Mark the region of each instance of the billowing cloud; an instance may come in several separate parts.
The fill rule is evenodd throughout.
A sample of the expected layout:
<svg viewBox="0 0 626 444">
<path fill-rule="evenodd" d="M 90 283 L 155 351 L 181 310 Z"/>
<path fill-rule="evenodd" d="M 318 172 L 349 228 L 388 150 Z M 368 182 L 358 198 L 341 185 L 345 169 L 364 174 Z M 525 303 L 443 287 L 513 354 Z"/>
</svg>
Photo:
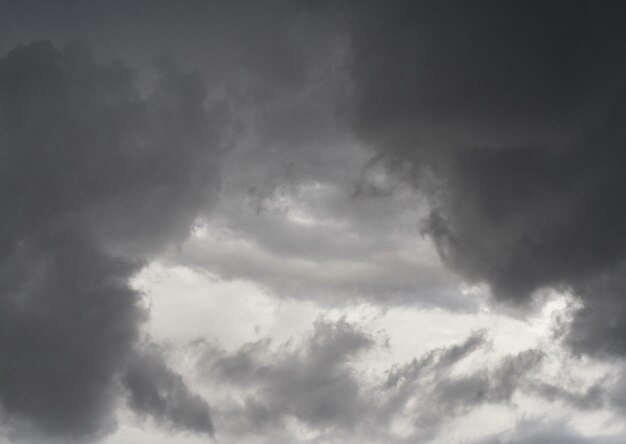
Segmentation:
<svg viewBox="0 0 626 444">
<path fill-rule="evenodd" d="M 496 296 L 509 300 L 525 300 L 533 291 L 548 286 L 569 286 L 588 303 L 575 323 L 576 341 L 589 350 L 596 348 L 621 353 L 621 318 L 613 324 L 595 323 L 604 316 L 619 317 L 623 304 L 619 284 L 626 247 L 625 213 L 620 203 L 623 199 L 624 91 L 625 57 L 623 8 L 606 5 L 552 3 L 544 4 L 482 2 L 474 6 L 457 2 L 396 2 L 388 7 L 373 2 L 350 17 L 353 28 L 355 127 L 362 139 L 376 148 L 382 161 L 429 196 L 433 211 L 424 223 L 424 231 L 433 239 L 444 261 L 467 279 L 488 282 Z M 595 281 L 615 279 L 604 291 L 588 291 Z"/>
<path fill-rule="evenodd" d="M 129 357 L 135 353 L 141 320 L 144 314 L 138 294 L 127 283 L 147 259 L 174 241 L 184 238 L 197 212 L 212 199 L 220 143 L 216 126 L 220 115 L 205 108 L 205 89 L 198 75 L 180 72 L 172 65 L 163 61 L 157 67 L 159 75 L 152 93 L 141 95 L 132 71 L 120 62 L 102 64 L 95 61 L 86 50 L 73 45 L 60 50 L 45 41 L 15 48 L 0 61 L 0 202 L 5 213 L 0 224 L 0 330 L 0 402 L 4 414 L 17 422 L 27 424 L 49 436 L 80 437 L 106 431 L 114 422 L 111 409 L 119 394 L 118 376 L 125 371 Z M 176 398 L 181 410 L 188 401 L 197 409 L 206 407 L 187 395 Z M 154 363 L 153 379 L 174 378 Z M 135 402 L 159 419 L 163 414 L 153 406 Z M 207 418 L 205 430 L 212 431 Z M 177 394 L 181 382 L 175 382 Z M 133 400 L 138 398 L 133 386 Z"/>
<path fill-rule="evenodd" d="M 626 408 L 622 360 L 603 361 L 616 372 L 569 379 L 569 367 L 588 371 L 597 356 L 626 356 L 626 314 L 624 272 L 626 249 L 624 122 L 626 58 L 625 11 L 618 4 L 439 1 L 333 1 L 147 2 L 90 4 L 53 1 L 0 4 L 0 112 L 0 417 L 11 442 L 93 442 L 114 429 L 119 415 L 150 432 L 155 423 L 182 441 L 215 437 L 226 442 L 422 442 L 476 438 L 451 435 L 447 430 L 491 412 L 509 412 L 510 431 L 486 437 L 484 442 L 619 442 L 620 435 L 587 434 L 591 421 L 518 421 L 523 412 L 546 404 L 564 411 L 562 418 L 621 415 Z M 221 324 L 261 322 L 269 332 L 253 325 L 231 326 L 241 344 L 213 344 L 211 336 L 200 338 L 191 350 L 202 354 L 197 367 L 176 361 L 168 343 L 152 344 L 141 327 L 151 301 L 128 282 L 154 260 L 209 275 L 212 287 L 256 294 L 228 307 L 244 307 L 255 316 L 225 316 Z M 284 342 L 276 337 L 293 326 L 271 310 L 283 303 L 312 309 L 306 313 L 343 310 L 355 301 L 381 313 L 390 306 L 406 315 L 424 304 L 436 315 L 396 329 L 406 335 L 440 337 L 427 353 L 411 350 L 405 337 L 402 361 L 372 362 L 390 344 L 358 322 L 321 320 L 302 338 Z M 581 309 L 563 312 L 557 326 L 568 333 L 533 342 L 555 319 L 506 327 L 529 329 L 503 341 L 519 346 L 493 357 L 487 331 L 450 346 L 463 328 L 451 320 L 458 314 L 502 320 L 486 303 L 485 293 L 519 307 L 546 289 L 574 296 Z M 199 278 L 187 311 L 204 302 Z M 426 335 L 417 334 L 429 322 L 440 323 Z M 168 329 L 186 320 L 167 315 Z M 204 310 L 221 310 L 214 300 Z"/>
</svg>

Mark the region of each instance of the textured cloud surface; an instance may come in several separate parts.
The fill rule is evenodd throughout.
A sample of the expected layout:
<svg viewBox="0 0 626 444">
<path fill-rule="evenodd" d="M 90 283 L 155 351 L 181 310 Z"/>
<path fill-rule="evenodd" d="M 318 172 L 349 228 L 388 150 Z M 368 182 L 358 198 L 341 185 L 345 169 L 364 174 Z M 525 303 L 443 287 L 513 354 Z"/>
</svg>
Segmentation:
<svg viewBox="0 0 626 444">
<path fill-rule="evenodd" d="M 225 390 L 213 412 L 222 439 L 228 442 L 244 439 L 254 442 L 302 442 L 333 442 L 340 440 L 351 442 L 446 442 L 455 436 L 446 434 L 446 427 L 484 409 L 504 409 L 526 397 L 575 411 L 598 410 L 608 403 L 610 386 L 599 381 L 580 383 L 576 389 L 559 380 L 550 382 L 546 372 L 555 362 L 544 352 L 534 348 L 494 357 L 488 331 L 475 332 L 461 342 L 427 350 L 408 362 L 395 364 L 378 372 L 367 371 L 367 364 L 386 342 L 384 333 L 374 334 L 342 318 L 336 321 L 318 319 L 302 338 L 276 344 L 268 338 L 244 344 L 241 348 L 227 352 L 203 341 L 192 346 L 199 354 L 197 370 L 203 383 L 215 390 Z M 551 431 L 552 424 L 537 424 L 529 427 L 520 422 L 518 434 L 489 437 L 486 442 L 513 442 L 520 437 L 579 434 L 563 425 L 561 430 Z M 562 377 L 571 377 L 565 364 L 560 370 Z M 569 366 L 576 358 L 561 357 Z"/>
<path fill-rule="evenodd" d="M 448 265 L 470 279 L 488 282 L 497 296 L 518 301 L 543 286 L 572 286 L 588 303 L 574 329 L 588 329 L 589 337 L 575 339 L 589 350 L 597 347 L 621 353 L 623 318 L 601 333 L 602 325 L 588 325 L 601 316 L 620 316 L 623 304 L 616 295 L 626 243 L 623 173 L 625 60 L 623 8 L 613 3 L 596 7 L 586 1 L 573 6 L 559 1 L 544 4 L 481 2 L 478 6 L 454 2 L 398 2 L 386 9 L 375 3 L 354 21 L 356 126 L 360 134 L 376 147 L 398 173 L 406 176 L 429 195 L 434 208 L 424 227 Z M 598 314 L 609 307 L 616 307 L 616 314 Z"/>
<path fill-rule="evenodd" d="M 0 441 L 20 444 L 174 442 L 441 443 L 624 442 L 626 401 L 625 195 L 626 9 L 617 3 L 492 1 L 259 1 L 0 2 L 0 362 Z"/>
<path fill-rule="evenodd" d="M 10 418 L 35 425 L 49 435 L 77 436 L 95 433 L 112 422 L 111 409 L 119 390 L 117 380 L 136 344 L 143 312 L 137 293 L 128 287 L 128 280 L 149 256 L 177 237 L 184 236 L 199 207 L 210 200 L 218 142 L 212 129 L 213 121 L 205 109 L 203 85 L 194 77 L 165 64 L 154 91 L 146 99 L 139 94 L 131 71 L 121 63 L 99 64 L 84 50 L 73 46 L 60 50 L 45 41 L 15 48 L 0 61 L 0 158 L 0 201 L 4 210 L 0 236 L 2 272 L 1 276 L 0 403 Z M 208 418 L 205 430 L 211 432 Z"/>
</svg>

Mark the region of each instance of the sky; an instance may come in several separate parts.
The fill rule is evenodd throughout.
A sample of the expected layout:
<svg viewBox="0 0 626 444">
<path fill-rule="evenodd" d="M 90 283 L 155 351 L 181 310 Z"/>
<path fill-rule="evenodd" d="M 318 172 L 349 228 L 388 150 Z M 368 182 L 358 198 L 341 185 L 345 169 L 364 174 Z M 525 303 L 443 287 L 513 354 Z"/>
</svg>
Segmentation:
<svg viewBox="0 0 626 444">
<path fill-rule="evenodd" d="M 602 444 L 626 442 L 626 29 L 626 9 L 617 2 L 286 0 L 244 1 L 0 0 L 0 313 L 0 444 L 273 443 Z"/>
</svg>

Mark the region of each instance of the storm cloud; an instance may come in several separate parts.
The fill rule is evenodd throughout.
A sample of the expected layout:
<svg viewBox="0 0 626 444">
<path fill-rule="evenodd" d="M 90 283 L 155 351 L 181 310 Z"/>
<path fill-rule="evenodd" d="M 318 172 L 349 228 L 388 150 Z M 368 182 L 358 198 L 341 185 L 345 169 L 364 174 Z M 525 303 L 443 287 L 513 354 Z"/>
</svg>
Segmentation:
<svg viewBox="0 0 626 444">
<path fill-rule="evenodd" d="M 85 2 L 0 2 L 0 373 L 0 438 L 19 443 L 188 441 L 433 443 L 622 442 L 624 437 L 626 329 L 626 216 L 623 171 L 626 166 L 626 9 L 615 2 L 433 1 L 311 1 Z"/>
<path fill-rule="evenodd" d="M 180 72 L 164 60 L 156 67 L 160 74 L 152 92 L 144 97 L 138 90 L 133 72 L 120 62 L 97 63 L 86 50 L 74 45 L 60 49 L 44 41 L 15 48 L 0 61 L 0 201 L 5 213 L 0 224 L 1 277 L 0 402 L 6 415 L 53 436 L 78 437 L 99 433 L 114 425 L 112 406 L 121 393 L 118 380 L 138 344 L 140 322 L 145 315 L 138 293 L 129 287 L 129 280 L 147 259 L 177 239 L 184 238 L 198 210 L 210 201 L 216 181 L 215 167 L 219 150 L 219 137 L 214 128 L 219 119 L 204 107 L 205 89 L 197 75 Z M 177 401 L 182 404 L 195 399 L 183 396 Z M 144 413 L 162 415 L 150 407 Z M 212 431 L 208 419 L 204 430 Z"/>
<path fill-rule="evenodd" d="M 373 1 L 362 15 L 353 14 L 355 128 L 363 140 L 375 147 L 384 163 L 430 197 L 431 214 L 423 223 L 424 232 L 434 241 L 444 262 L 470 280 L 489 283 L 496 297 L 511 301 L 524 301 L 536 290 L 547 287 L 572 288 L 587 304 L 573 325 L 577 343 L 621 353 L 621 320 L 604 332 L 601 324 L 585 327 L 602 307 L 613 307 L 621 313 L 624 299 L 617 295 L 626 243 L 623 170 L 625 66 L 624 11 L 618 4 L 605 4 L 550 2 L 545 4 L 481 2 L 471 5 L 460 2 L 397 2 L 386 8 Z M 603 292 L 594 281 L 614 280 Z"/>
</svg>

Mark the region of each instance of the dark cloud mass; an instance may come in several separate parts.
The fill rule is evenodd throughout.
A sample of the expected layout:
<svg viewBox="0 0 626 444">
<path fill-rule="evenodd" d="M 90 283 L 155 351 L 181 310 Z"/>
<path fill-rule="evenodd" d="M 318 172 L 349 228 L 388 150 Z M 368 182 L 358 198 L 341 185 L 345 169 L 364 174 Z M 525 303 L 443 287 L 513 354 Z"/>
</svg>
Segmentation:
<svg viewBox="0 0 626 444">
<path fill-rule="evenodd" d="M 589 351 L 597 347 L 622 353 L 623 319 L 617 319 L 606 329 L 596 321 L 623 306 L 623 289 L 619 284 L 626 245 L 624 198 L 624 103 L 626 66 L 625 11 L 619 3 L 563 2 L 483 2 L 469 4 L 465 2 L 396 2 L 386 8 L 375 2 L 361 9 L 362 15 L 352 13 L 356 117 L 355 128 L 364 140 L 376 147 L 384 161 L 430 196 L 432 213 L 423 226 L 447 264 L 470 279 L 489 282 L 497 297 L 518 301 L 544 286 L 570 286 L 588 303 L 574 323 L 573 330 L 585 329 L 575 341 Z M 591 281 L 616 279 L 605 292 Z"/>
<path fill-rule="evenodd" d="M 619 442 L 618 435 L 583 435 L 591 414 L 626 412 L 624 357 L 626 345 L 626 9 L 618 2 L 440 1 L 291 1 L 13 2 L 0 0 L 0 349 L 0 421 L 11 442 L 95 442 L 115 430 L 119 417 L 132 412 L 118 439 L 135 439 L 129 422 L 167 429 L 231 442 L 429 442 L 444 439 L 473 442 L 446 429 L 500 409 L 518 413 L 534 403 L 547 403 L 586 420 L 582 426 L 548 418 L 510 421 L 509 431 L 483 436 L 482 443 Z M 198 281 L 229 298 L 227 313 L 215 329 L 197 327 L 199 315 L 187 326 L 179 313 L 166 313 L 145 329 L 151 301 L 135 288 L 187 288 L 185 313 L 219 309 Z M 385 338 L 350 320 L 378 309 L 376 321 L 401 337 L 392 353 L 405 353 L 395 364 L 374 362 L 393 348 Z M 498 344 L 516 349 L 491 353 L 486 330 L 450 346 L 448 342 L 482 323 L 507 332 Z M 487 306 L 488 293 L 529 315 L 516 322 Z M 271 336 L 302 328 L 309 316 L 320 319 L 303 338 L 282 342 Z M 547 288 L 540 314 L 526 303 Z M 411 336 L 438 340 L 415 352 Z M 142 278 L 141 270 L 160 269 L 168 277 Z M 192 362 L 174 362 L 180 346 Z M 259 325 L 226 325 L 242 318 Z M 544 338 L 550 327 L 568 332 Z M 156 336 L 172 334 L 172 344 Z"/>
<path fill-rule="evenodd" d="M 133 72 L 120 62 L 97 64 L 87 51 L 75 45 L 60 50 L 43 41 L 17 47 L 0 60 L 0 203 L 4 210 L 0 228 L 0 356 L 0 403 L 8 419 L 31 424 L 49 436 L 79 437 L 105 431 L 114 425 L 111 408 L 118 395 L 117 377 L 124 372 L 129 356 L 136 353 L 139 323 L 144 315 L 137 292 L 129 288 L 129 279 L 149 257 L 180 236 L 184 237 L 199 208 L 211 200 L 219 142 L 214 128 L 218 118 L 204 108 L 205 90 L 197 75 L 183 73 L 167 62 L 159 63 L 155 89 L 145 97 L 138 92 Z M 165 384 L 165 391 L 174 391 L 174 408 L 166 411 L 149 403 L 133 382 L 134 366 L 127 377 L 135 408 L 158 419 L 169 415 L 172 421 L 190 425 L 184 414 L 192 408 L 194 429 L 212 432 L 206 405 L 187 393 L 183 383 L 153 356 L 146 369 L 151 385 Z"/>
<path fill-rule="evenodd" d="M 22 240 L 10 254 L 3 257 L 1 329 L 0 352 L 3 358 L 0 367 L 0 400 L 6 413 L 19 419 L 26 418 L 50 434 L 77 435 L 91 433 L 110 423 L 109 411 L 113 398 L 113 376 L 121 368 L 137 334 L 137 325 L 141 315 L 134 293 L 127 287 L 126 282 L 135 267 L 127 262 L 100 255 L 73 239 L 58 239 L 55 246 L 40 247 L 30 240 Z"/>
</svg>

